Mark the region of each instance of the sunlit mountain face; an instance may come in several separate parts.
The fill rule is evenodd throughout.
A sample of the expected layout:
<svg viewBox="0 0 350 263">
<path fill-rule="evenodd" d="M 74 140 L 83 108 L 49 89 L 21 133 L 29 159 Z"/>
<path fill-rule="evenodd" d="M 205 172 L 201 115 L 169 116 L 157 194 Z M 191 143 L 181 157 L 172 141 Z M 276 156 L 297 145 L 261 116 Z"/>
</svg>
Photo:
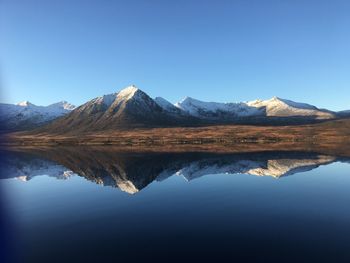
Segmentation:
<svg viewBox="0 0 350 263">
<path fill-rule="evenodd" d="M 140 191 L 155 181 L 161 182 L 173 176 L 181 176 L 184 180 L 189 181 L 208 175 L 223 174 L 244 174 L 258 176 L 267 176 L 279 178 L 315 169 L 320 166 L 330 164 L 339 160 L 344 161 L 348 159 L 323 154 L 300 152 L 261 152 L 228 154 L 216 153 L 153 153 L 121 152 L 116 149 L 100 147 L 80 147 L 74 148 L 64 147 L 37 149 L 25 149 L 21 151 L 3 152 L 2 169 L 7 172 L 2 173 L 2 179 L 9 178 L 14 178 L 24 181 L 28 181 L 37 176 L 45 175 L 59 179 L 68 179 L 72 176 L 79 176 L 103 186 L 112 186 L 130 194 L 134 194 Z"/>
</svg>

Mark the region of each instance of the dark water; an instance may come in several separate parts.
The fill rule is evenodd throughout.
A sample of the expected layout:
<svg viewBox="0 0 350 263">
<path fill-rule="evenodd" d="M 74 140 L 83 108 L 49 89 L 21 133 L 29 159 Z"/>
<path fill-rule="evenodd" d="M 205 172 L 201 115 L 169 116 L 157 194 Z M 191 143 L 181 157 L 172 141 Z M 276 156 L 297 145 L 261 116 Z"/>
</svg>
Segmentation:
<svg viewBox="0 0 350 263">
<path fill-rule="evenodd" d="M 21 152 L 2 152 L 1 177 L 2 234 L 7 260 L 24 262 L 228 262 L 350 262 L 350 171 L 349 158 L 308 153 L 284 152 L 237 154 L 183 153 L 179 154 L 161 153 L 121 153 L 110 149 L 80 148 L 68 149 L 44 149 Z"/>
</svg>

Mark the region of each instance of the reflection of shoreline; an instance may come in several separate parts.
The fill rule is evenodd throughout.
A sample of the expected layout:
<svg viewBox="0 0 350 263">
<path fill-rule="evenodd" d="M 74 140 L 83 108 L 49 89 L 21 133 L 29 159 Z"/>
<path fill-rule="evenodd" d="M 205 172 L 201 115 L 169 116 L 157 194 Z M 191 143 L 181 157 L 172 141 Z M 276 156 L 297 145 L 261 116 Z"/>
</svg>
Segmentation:
<svg viewBox="0 0 350 263">
<path fill-rule="evenodd" d="M 73 173 L 101 185 L 117 187 L 121 190 L 130 193 L 136 193 L 155 180 L 160 181 L 175 175 L 183 176 L 187 180 L 192 180 L 210 174 L 248 174 L 262 176 L 271 176 L 277 178 L 314 169 L 321 165 L 325 165 L 337 161 L 335 157 L 313 153 L 297 152 L 261 152 L 228 154 L 218 153 L 154 153 L 120 152 L 108 147 L 61 147 L 57 148 L 47 148 L 25 149 L 7 152 L 5 162 L 0 165 L 6 172 L 7 178 L 21 178 L 27 180 L 39 175 L 47 175 L 62 179 L 69 178 Z"/>
</svg>

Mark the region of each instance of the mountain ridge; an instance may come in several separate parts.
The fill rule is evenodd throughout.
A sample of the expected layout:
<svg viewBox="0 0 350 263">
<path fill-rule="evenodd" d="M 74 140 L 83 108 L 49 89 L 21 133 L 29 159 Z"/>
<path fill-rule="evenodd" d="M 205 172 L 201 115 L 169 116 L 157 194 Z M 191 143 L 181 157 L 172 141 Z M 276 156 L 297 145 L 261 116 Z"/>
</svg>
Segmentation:
<svg viewBox="0 0 350 263">
<path fill-rule="evenodd" d="M 47 106 L 39 106 L 32 103 L 28 101 L 23 101 L 16 104 L 12 104 L 0 103 L 0 122 L 3 124 L 1 129 L 6 130 L 19 130 L 32 129 L 46 124 L 53 120 L 65 115 L 76 108 L 71 104 L 66 101 L 62 101 L 51 104 Z"/>
<path fill-rule="evenodd" d="M 66 132 L 73 131 L 92 131 L 97 130 L 142 127 L 192 126 L 214 124 L 272 124 L 282 125 L 289 124 L 307 123 L 339 118 L 348 117 L 348 111 L 336 112 L 325 109 L 320 109 L 315 106 L 306 103 L 302 103 L 276 97 L 266 100 L 257 100 L 246 102 L 230 102 L 226 103 L 216 102 L 206 102 L 188 97 L 174 104 L 161 97 L 152 98 L 146 93 L 135 86 L 131 85 L 117 92 L 97 97 L 77 107 L 64 101 L 46 106 L 48 112 L 52 108 L 60 106 L 63 110 L 58 114 L 53 114 L 49 117 L 45 118 L 39 114 L 27 117 L 25 126 L 16 118 L 14 107 L 19 107 L 29 109 L 37 106 L 27 101 L 22 102 L 16 105 L 0 104 L 0 111 L 6 113 L 0 115 L 2 122 L 6 123 L 10 130 L 22 130 L 39 127 L 38 130 L 47 132 L 54 131 Z"/>
</svg>

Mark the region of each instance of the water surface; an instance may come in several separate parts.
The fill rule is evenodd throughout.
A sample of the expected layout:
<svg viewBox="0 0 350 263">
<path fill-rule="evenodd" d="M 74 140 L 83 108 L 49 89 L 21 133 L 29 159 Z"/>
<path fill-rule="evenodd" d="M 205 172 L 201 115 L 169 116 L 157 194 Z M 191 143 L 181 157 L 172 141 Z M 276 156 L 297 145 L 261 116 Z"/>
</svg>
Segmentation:
<svg viewBox="0 0 350 263">
<path fill-rule="evenodd" d="M 183 261 L 294 262 L 350 262 L 350 212 L 348 208 L 350 201 L 350 158 L 313 153 L 295 152 L 268 152 L 229 154 L 207 153 L 149 153 L 119 152 L 109 148 L 80 148 L 76 147 L 3 152 L 1 180 L 3 220 L 7 225 L 7 243 L 11 245 L 11 253 L 20 262 L 176 262 Z"/>
</svg>

